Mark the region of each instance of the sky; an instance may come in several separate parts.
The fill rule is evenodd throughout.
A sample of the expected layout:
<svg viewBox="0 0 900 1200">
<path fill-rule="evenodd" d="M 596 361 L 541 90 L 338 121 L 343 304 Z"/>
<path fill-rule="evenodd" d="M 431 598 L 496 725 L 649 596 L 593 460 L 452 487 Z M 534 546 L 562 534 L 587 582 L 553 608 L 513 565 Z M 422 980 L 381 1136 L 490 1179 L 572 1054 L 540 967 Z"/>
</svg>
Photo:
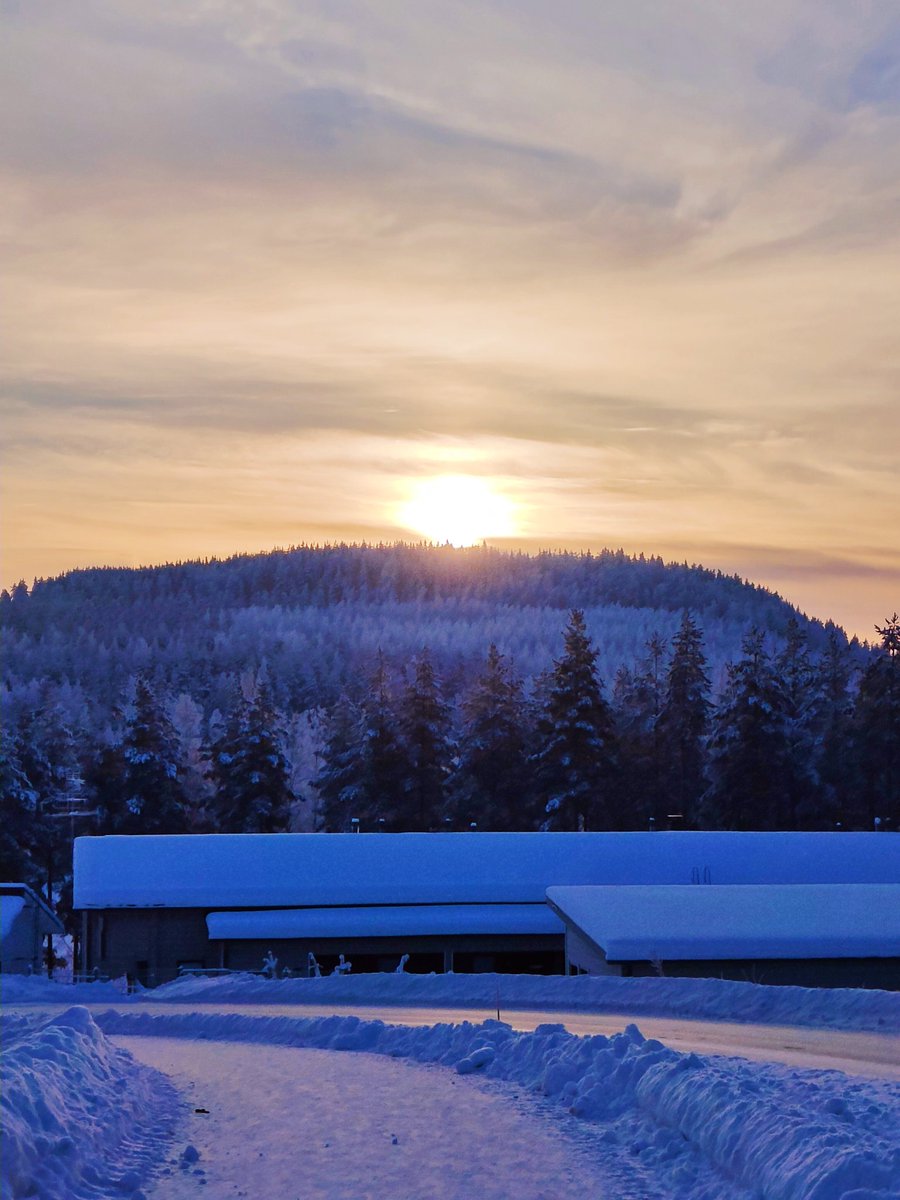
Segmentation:
<svg viewBox="0 0 900 1200">
<path fill-rule="evenodd" d="M 737 572 L 779 591 L 806 612 L 868 637 L 900 604 L 900 13 L 896 0 L 642 0 L 291 2 L 284 0 L 0 0 L 4 128 L 0 165 L 2 255 L 3 585 L 98 563 L 133 565 L 315 542 L 444 538 L 431 516 L 437 497 L 469 517 L 464 531 L 504 547 L 622 548 Z"/>
</svg>

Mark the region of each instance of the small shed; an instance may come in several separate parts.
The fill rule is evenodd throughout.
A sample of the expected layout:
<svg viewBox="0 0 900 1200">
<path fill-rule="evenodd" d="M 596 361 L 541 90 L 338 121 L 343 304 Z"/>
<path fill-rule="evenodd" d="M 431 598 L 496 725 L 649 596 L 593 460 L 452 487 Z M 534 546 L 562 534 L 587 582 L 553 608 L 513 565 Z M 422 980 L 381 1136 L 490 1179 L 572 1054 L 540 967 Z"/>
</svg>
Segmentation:
<svg viewBox="0 0 900 1200">
<path fill-rule="evenodd" d="M 0 971 L 23 974 L 38 973 L 42 970 L 42 941 L 48 934 L 59 935 L 64 934 L 64 928 L 45 900 L 24 883 L 0 883 Z"/>
<path fill-rule="evenodd" d="M 567 970 L 595 974 L 717 977 L 783 984 L 895 988 L 900 987 L 900 883 L 764 884 L 735 885 L 601 886 L 549 887 L 547 902 L 565 925 Z"/>
</svg>

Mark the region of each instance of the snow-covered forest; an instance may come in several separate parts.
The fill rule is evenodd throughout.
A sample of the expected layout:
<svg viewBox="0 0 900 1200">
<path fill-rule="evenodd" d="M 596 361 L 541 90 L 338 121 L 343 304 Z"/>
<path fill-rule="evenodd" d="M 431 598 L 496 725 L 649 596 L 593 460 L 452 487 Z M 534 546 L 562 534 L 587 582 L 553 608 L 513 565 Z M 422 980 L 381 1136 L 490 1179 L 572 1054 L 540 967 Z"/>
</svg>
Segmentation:
<svg viewBox="0 0 900 1200">
<path fill-rule="evenodd" d="M 841 630 L 809 620 L 769 591 L 716 572 L 621 553 L 517 555 L 484 548 L 335 546 L 137 570 L 103 568 L 19 586 L 2 597 L 4 739 L 0 868 L 5 877 L 65 884 L 72 833 L 232 831 L 425 829 L 646 828 L 649 822 L 706 828 L 871 828 L 876 817 L 893 829 L 900 817 L 897 735 L 900 724 L 900 635 L 896 621 L 887 621 L 873 650 L 848 641 Z"/>
</svg>

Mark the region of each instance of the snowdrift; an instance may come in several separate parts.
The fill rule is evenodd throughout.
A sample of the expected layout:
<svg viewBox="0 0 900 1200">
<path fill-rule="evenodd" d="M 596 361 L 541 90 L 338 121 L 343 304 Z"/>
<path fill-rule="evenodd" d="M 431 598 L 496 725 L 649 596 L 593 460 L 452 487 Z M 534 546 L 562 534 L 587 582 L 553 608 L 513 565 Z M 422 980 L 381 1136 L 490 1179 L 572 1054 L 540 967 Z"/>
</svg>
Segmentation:
<svg viewBox="0 0 900 1200">
<path fill-rule="evenodd" d="M 43 1200 L 78 1200 L 108 1196 L 142 1200 L 142 1187 L 172 1134 L 179 1107 L 176 1092 L 163 1075 L 135 1062 L 130 1054 L 113 1046 L 83 1007 L 73 1007 L 55 1017 L 3 1016 L 3 1052 L 0 1066 L 3 1151 L 0 1161 L 0 1193 L 4 1198 L 39 1197 Z"/>
<path fill-rule="evenodd" d="M 501 1022 L 411 1028 L 336 1016 L 327 1018 L 255 1017 L 241 1014 L 108 1011 L 96 1018 L 106 1033 L 235 1041 L 387 1054 L 517 1083 L 560 1105 L 582 1120 L 603 1123 L 608 1137 L 683 1200 L 703 1197 L 750 1195 L 768 1200 L 895 1200 L 900 1179 L 900 1084 L 850 1079 L 838 1072 L 817 1072 L 676 1052 L 653 1040 L 646 1040 L 633 1024 L 616 1036 L 576 1037 L 559 1025 L 542 1025 L 532 1033 L 517 1033 Z"/>
<path fill-rule="evenodd" d="M 41 976 L 16 975 L 11 973 L 0 976 L 0 1001 L 4 1006 L 26 1004 L 62 1004 L 70 1006 L 78 1002 L 105 1001 L 119 1001 L 127 992 L 125 981 L 97 982 L 76 984 L 58 982 Z"/>
<path fill-rule="evenodd" d="M 553 1011 L 588 1011 L 782 1025 L 799 1025 L 836 1029 L 900 1033 L 900 993 L 875 990 L 784 987 L 708 979 L 535 976 L 529 975 L 420 975 L 391 973 L 271 980 L 252 975 L 236 975 L 213 978 L 187 977 L 141 995 L 147 1001 L 210 1004 L 324 1004 L 470 1007 L 484 1009 L 547 1009 Z"/>
</svg>

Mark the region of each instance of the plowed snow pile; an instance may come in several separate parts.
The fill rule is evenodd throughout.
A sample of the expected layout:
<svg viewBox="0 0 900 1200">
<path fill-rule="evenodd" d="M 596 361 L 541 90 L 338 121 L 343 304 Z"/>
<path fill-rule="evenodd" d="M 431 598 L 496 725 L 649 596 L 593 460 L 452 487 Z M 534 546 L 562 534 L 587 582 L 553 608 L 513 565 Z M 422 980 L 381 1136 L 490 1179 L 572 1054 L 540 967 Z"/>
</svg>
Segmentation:
<svg viewBox="0 0 900 1200">
<path fill-rule="evenodd" d="M 595 976 L 537 976 L 533 975 L 364 973 L 313 978 L 268 979 L 244 973 L 214 978 L 187 977 L 141 994 L 146 1001 L 199 1004 L 329 1004 L 475 1007 L 625 1013 L 723 1021 L 888 1032 L 900 1031 L 900 993 L 873 989 L 787 987 L 703 978 L 626 978 Z"/>
<path fill-rule="evenodd" d="M 165 1150 L 179 1112 L 178 1094 L 163 1075 L 135 1062 L 131 1055 L 111 1044 L 84 1007 L 74 1007 L 53 1018 L 3 1017 L 2 1029 L 3 1044 L 0 1065 L 2 1128 L 2 1154 L 0 1158 L 0 1194 L 7 1200 L 36 1196 L 44 1200 L 92 1200 L 112 1196 L 141 1200 L 142 1185 Z"/>
</svg>

